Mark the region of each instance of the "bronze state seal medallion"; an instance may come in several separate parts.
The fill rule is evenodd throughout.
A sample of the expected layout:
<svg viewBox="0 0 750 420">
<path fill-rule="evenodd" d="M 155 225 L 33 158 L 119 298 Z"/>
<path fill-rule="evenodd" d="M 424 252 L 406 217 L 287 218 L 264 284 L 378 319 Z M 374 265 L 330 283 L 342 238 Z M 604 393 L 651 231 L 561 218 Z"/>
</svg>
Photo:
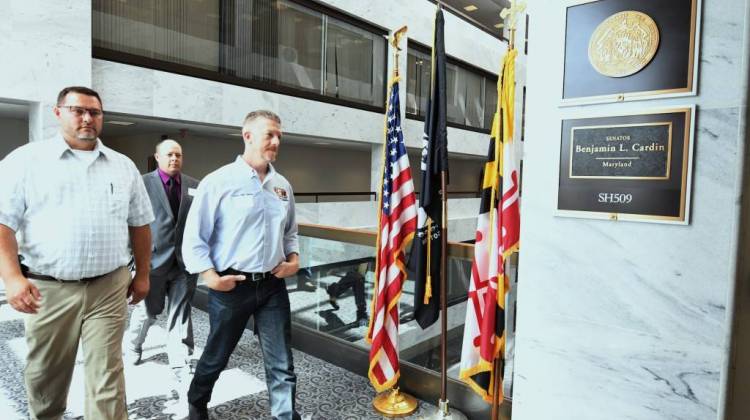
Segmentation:
<svg viewBox="0 0 750 420">
<path fill-rule="evenodd" d="M 657 25 L 651 17 L 641 12 L 633 11 L 623 11 L 615 14 L 604 20 L 595 30 L 590 38 L 588 50 L 589 61 L 598 73 L 611 77 L 623 77 L 631 75 L 641 70 L 653 59 L 659 44 L 659 31 Z"/>
</svg>

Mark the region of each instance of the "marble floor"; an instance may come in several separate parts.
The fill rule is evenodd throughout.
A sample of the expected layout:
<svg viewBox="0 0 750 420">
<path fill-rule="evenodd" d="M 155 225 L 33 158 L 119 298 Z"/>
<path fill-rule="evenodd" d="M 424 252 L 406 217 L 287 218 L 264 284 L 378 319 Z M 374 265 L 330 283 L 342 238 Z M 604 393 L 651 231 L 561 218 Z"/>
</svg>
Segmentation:
<svg viewBox="0 0 750 420">
<path fill-rule="evenodd" d="M 370 406 L 375 392 L 367 379 L 311 356 L 294 350 L 295 367 L 298 373 L 297 406 L 305 419 L 338 420 L 382 419 Z M 184 387 L 172 380 L 167 363 L 164 344 L 165 332 L 162 319 L 150 331 L 144 347 L 143 363 L 138 366 L 126 365 L 126 381 L 129 418 L 134 419 L 185 419 Z M 269 403 L 258 341 L 249 333 L 245 333 L 227 367 L 218 381 L 209 410 L 212 419 L 270 419 Z M 26 351 L 22 316 L 7 305 L 3 292 L 0 288 L 0 419 L 8 420 L 28 418 L 22 373 Z M 67 419 L 82 419 L 83 405 L 83 388 L 82 365 L 78 360 L 69 396 Z M 194 310 L 194 323 L 198 357 L 208 332 L 208 317 L 203 311 Z M 406 419 L 420 419 L 433 412 L 434 406 L 421 402 L 418 411 Z"/>
</svg>

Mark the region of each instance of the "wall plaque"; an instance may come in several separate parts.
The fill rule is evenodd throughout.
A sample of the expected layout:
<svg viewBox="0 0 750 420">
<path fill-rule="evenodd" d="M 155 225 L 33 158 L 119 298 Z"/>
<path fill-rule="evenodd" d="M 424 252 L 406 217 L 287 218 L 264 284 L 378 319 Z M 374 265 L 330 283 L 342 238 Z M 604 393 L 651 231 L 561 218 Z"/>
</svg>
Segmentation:
<svg viewBox="0 0 750 420">
<path fill-rule="evenodd" d="M 672 122 L 580 127 L 572 127 L 570 146 L 570 178 L 646 179 L 669 179 L 672 136 Z"/>
<path fill-rule="evenodd" d="M 563 120 L 558 191 L 558 214 L 567 216 L 680 223 L 687 223 L 692 142 L 692 116 L 695 112 L 693 107 L 687 108 L 653 111 L 649 113 Z"/>
<path fill-rule="evenodd" d="M 695 82 L 697 67 L 697 39 L 700 5 L 700 0 L 582 0 L 566 8 L 566 23 L 564 72 L 562 104 L 573 104 L 620 101 L 658 95 L 667 96 L 690 95 L 696 93 Z"/>
</svg>

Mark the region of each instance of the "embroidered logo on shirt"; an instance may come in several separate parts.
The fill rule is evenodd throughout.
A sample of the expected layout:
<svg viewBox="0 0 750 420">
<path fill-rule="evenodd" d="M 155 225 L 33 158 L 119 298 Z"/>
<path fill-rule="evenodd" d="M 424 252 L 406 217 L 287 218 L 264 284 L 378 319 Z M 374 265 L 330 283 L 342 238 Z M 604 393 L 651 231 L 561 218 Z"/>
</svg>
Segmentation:
<svg viewBox="0 0 750 420">
<path fill-rule="evenodd" d="M 288 196 L 286 190 L 282 188 L 278 187 L 274 187 L 274 191 L 280 199 L 284 201 L 288 201 Z"/>
</svg>

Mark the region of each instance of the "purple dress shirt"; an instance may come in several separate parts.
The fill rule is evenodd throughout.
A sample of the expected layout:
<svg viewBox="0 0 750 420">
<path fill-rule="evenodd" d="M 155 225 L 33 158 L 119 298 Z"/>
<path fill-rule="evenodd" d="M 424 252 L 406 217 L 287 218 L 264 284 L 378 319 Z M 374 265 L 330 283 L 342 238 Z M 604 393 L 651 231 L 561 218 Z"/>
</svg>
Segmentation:
<svg viewBox="0 0 750 420">
<path fill-rule="evenodd" d="M 157 168 L 158 173 L 162 182 L 164 190 L 169 198 L 169 188 L 168 183 L 170 176 L 159 168 Z M 174 177 L 174 179 L 179 187 L 181 184 L 181 179 L 179 174 Z M 181 188 L 177 188 L 177 195 L 178 201 L 181 201 Z"/>
</svg>

